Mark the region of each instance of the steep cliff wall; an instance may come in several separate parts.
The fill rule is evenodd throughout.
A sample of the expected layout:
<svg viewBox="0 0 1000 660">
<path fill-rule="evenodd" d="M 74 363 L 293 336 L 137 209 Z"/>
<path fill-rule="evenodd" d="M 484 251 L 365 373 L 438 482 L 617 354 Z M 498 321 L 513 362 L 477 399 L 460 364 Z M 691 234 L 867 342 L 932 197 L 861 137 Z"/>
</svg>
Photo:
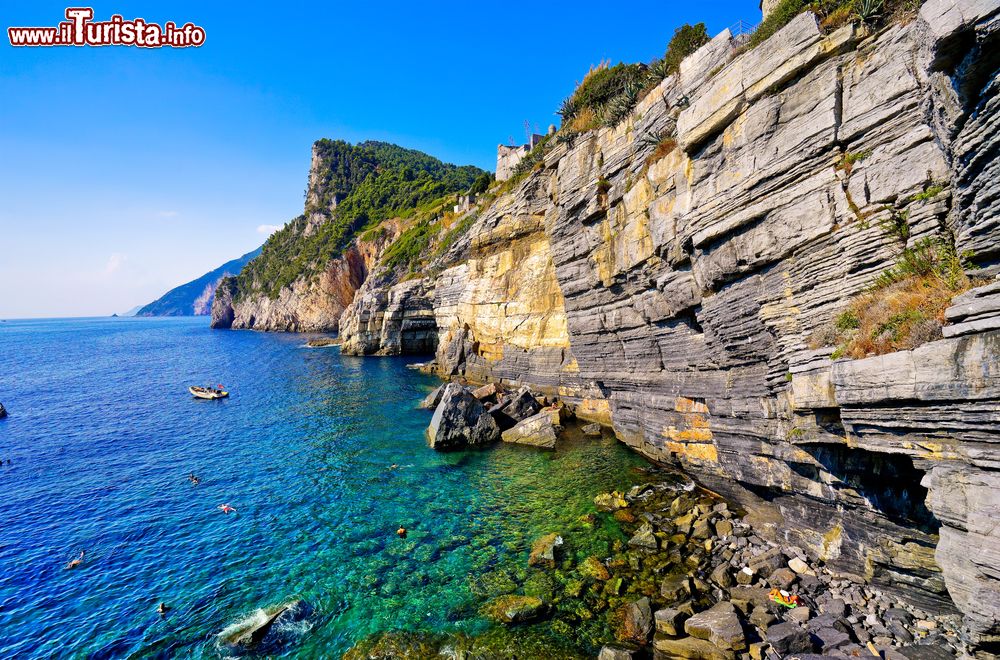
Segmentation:
<svg viewBox="0 0 1000 660">
<path fill-rule="evenodd" d="M 418 342 L 421 351 L 436 343 L 435 368 L 444 376 L 525 381 L 566 397 L 585 416 L 609 421 L 620 439 L 654 460 L 680 463 L 705 483 L 748 504 L 765 532 L 937 612 L 959 606 L 976 640 L 1000 641 L 999 513 L 1000 335 L 983 315 L 969 331 L 898 353 L 853 361 L 832 359 L 833 347 L 817 347 L 813 338 L 905 250 L 930 236 L 974 253 L 982 276 L 993 277 L 1000 254 L 998 208 L 998 1 L 931 2 L 917 20 L 870 35 L 850 25 L 826 35 L 811 14 L 803 14 L 754 50 L 736 53 L 726 32 L 683 62 L 681 70 L 646 96 L 625 122 L 558 142 L 540 169 L 482 210 L 468 235 L 419 280 L 398 284 L 388 273 L 367 283 L 343 317 L 344 351 L 368 354 L 409 352 L 398 337 L 415 323 L 438 339 Z"/>
<path fill-rule="evenodd" d="M 212 307 L 212 328 L 252 329 L 299 332 L 336 330 L 342 313 L 353 300 L 355 293 L 366 279 L 370 270 L 377 262 L 385 248 L 399 233 L 398 223 L 386 223 L 392 232 L 381 234 L 373 241 L 356 241 L 339 257 L 330 261 L 322 271 L 309 277 L 300 278 L 280 290 L 276 299 L 259 293 L 241 298 L 234 279 L 230 281 L 231 293 Z M 221 299 L 217 291 L 216 300 Z"/>
</svg>

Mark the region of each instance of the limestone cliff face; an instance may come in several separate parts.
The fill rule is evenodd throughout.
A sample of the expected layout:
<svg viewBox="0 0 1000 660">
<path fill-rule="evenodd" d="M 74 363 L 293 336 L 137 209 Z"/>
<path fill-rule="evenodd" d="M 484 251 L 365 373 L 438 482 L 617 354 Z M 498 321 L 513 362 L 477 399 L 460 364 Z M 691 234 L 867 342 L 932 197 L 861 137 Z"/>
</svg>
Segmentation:
<svg viewBox="0 0 1000 660">
<path fill-rule="evenodd" d="M 908 243 L 936 235 L 972 251 L 985 276 L 995 275 L 1000 258 L 1000 136 L 999 1 L 930 1 L 916 21 L 868 35 L 850 26 L 825 35 L 811 14 L 802 14 L 761 46 L 738 55 L 726 32 L 705 46 L 642 101 L 624 123 L 578 136 L 550 151 L 542 168 L 480 213 L 469 234 L 420 279 L 397 283 L 388 273 L 368 281 L 343 316 L 344 351 L 361 354 L 435 351 L 434 366 L 442 375 L 527 382 L 567 398 L 582 416 L 611 422 L 618 437 L 653 460 L 680 463 L 705 483 L 745 502 L 769 534 L 935 611 L 958 607 L 978 641 L 1000 641 L 1000 449 L 1000 335 L 985 303 L 973 301 L 966 329 L 914 350 L 855 361 L 831 359 L 832 348 L 812 349 L 809 339 L 896 260 Z M 649 159 L 658 141 L 678 147 L 655 162 Z M 886 231 L 902 219 L 908 232 Z"/>
<path fill-rule="evenodd" d="M 390 230 L 371 241 L 356 240 L 339 258 L 331 260 L 323 271 L 312 277 L 298 279 L 290 285 L 281 289 L 276 299 L 263 294 L 257 294 L 241 299 L 235 289 L 218 304 L 212 304 L 212 328 L 255 329 L 273 331 L 308 332 L 337 331 L 341 314 L 352 301 L 357 290 L 365 281 L 370 270 L 380 257 L 384 249 L 398 234 L 398 226 L 388 223 L 386 228 Z M 221 299 L 217 290 L 216 300 Z"/>
</svg>

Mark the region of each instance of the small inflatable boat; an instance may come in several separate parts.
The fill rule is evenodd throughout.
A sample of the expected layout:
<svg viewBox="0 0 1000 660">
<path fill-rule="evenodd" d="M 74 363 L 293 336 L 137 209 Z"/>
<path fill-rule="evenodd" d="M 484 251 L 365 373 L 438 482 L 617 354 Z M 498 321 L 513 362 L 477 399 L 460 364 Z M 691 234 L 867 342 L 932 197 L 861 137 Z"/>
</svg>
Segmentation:
<svg viewBox="0 0 1000 660">
<path fill-rule="evenodd" d="M 229 396 L 228 392 L 221 389 L 215 388 L 195 386 L 190 386 L 189 390 L 192 395 L 197 398 L 211 400 L 225 398 Z"/>
</svg>

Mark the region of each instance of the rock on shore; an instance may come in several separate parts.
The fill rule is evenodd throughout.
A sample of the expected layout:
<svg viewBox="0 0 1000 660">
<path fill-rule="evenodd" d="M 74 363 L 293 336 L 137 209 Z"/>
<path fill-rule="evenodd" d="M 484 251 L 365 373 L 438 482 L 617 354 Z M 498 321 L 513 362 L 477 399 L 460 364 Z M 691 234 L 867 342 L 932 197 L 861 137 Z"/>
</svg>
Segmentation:
<svg viewBox="0 0 1000 660">
<path fill-rule="evenodd" d="M 441 451 L 447 451 L 473 447 L 483 447 L 499 440 L 500 432 L 495 420 L 487 414 L 481 402 L 462 386 L 456 383 L 450 383 L 445 388 L 427 431 L 428 440 L 431 448 Z"/>
<path fill-rule="evenodd" d="M 554 450 L 560 427 L 554 424 L 550 413 L 543 411 L 519 422 L 511 428 L 502 432 L 502 441 L 512 443 L 530 445 Z"/>
<path fill-rule="evenodd" d="M 497 383 L 490 383 L 474 389 L 455 382 L 438 387 L 424 398 L 419 407 L 429 409 L 434 407 L 435 413 L 427 430 L 427 436 L 432 448 L 443 451 L 484 446 L 501 439 L 505 442 L 554 449 L 562 427 L 560 423 L 565 412 L 561 405 L 553 405 L 543 409 L 536 396 L 526 386 L 510 392 Z"/>
</svg>

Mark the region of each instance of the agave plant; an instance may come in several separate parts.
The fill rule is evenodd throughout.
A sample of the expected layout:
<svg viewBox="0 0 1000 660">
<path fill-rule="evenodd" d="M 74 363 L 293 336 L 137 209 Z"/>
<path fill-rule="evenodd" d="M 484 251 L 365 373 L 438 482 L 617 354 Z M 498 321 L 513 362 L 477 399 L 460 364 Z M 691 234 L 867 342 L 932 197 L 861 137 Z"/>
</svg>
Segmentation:
<svg viewBox="0 0 1000 660">
<path fill-rule="evenodd" d="M 858 16 L 863 22 L 867 23 L 871 22 L 880 16 L 884 7 L 884 0 L 856 0 L 855 5 L 855 10 Z"/>
<path fill-rule="evenodd" d="M 648 81 L 652 83 L 658 83 L 667 77 L 670 73 L 668 63 L 663 59 L 654 59 L 649 65 L 645 72 Z"/>
<path fill-rule="evenodd" d="M 640 150 L 647 148 L 653 148 L 659 145 L 663 141 L 671 137 L 669 130 L 660 130 L 662 131 L 648 133 L 641 138 L 640 137 L 639 146 Z"/>
<path fill-rule="evenodd" d="M 617 125 L 627 117 L 635 106 L 638 100 L 640 89 L 638 82 L 631 80 L 625 82 L 621 92 L 602 108 L 601 115 L 604 125 L 612 127 Z"/>
<path fill-rule="evenodd" d="M 570 120 L 577 114 L 578 111 L 577 104 L 572 96 L 563 100 L 557 112 L 561 117 L 564 122 Z"/>
</svg>

